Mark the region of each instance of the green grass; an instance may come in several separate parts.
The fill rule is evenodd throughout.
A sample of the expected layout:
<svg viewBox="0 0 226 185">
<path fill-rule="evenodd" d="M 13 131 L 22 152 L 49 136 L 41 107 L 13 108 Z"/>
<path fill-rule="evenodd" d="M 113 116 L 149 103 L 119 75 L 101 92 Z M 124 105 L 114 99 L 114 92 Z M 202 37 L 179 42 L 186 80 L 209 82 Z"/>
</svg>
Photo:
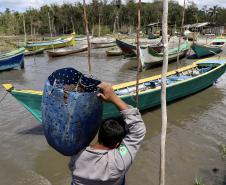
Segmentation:
<svg viewBox="0 0 226 185">
<path fill-rule="evenodd" d="M 224 144 L 220 144 L 219 147 L 221 152 L 223 156 L 223 158 L 226 157 L 226 146 Z"/>
</svg>

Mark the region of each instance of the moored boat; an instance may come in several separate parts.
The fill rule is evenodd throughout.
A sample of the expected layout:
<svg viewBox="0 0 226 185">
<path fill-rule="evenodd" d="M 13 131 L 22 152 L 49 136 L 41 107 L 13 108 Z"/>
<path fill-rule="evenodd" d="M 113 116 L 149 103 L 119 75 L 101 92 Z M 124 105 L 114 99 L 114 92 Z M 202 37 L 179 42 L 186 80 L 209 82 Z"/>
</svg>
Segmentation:
<svg viewBox="0 0 226 185">
<path fill-rule="evenodd" d="M 198 61 L 188 66 L 175 70 L 171 71 L 167 73 L 167 102 L 173 101 L 183 97 L 191 95 L 200 91 L 210 86 L 215 83 L 220 76 L 225 72 L 226 68 L 226 58 L 216 57 L 218 58 L 209 58 Z M 141 111 L 153 107 L 158 106 L 161 102 L 160 98 L 161 90 L 161 75 L 157 75 L 152 77 L 146 78 L 139 80 L 139 103 L 138 107 Z M 35 118 L 41 122 L 41 111 L 42 91 L 24 90 L 15 90 L 11 83 L 2 85 L 29 111 L 32 113 Z M 120 84 L 113 86 L 114 89 L 117 95 L 127 103 L 134 106 L 134 99 L 136 92 L 136 81 L 132 81 L 126 83 Z M 109 103 L 104 103 L 103 112 L 103 119 L 120 116 L 120 114 L 117 108 L 113 104 Z"/>
<path fill-rule="evenodd" d="M 94 49 L 102 48 L 106 48 L 116 46 L 115 40 L 111 38 L 92 38 L 90 44 L 91 42 L 91 47 Z"/>
<path fill-rule="evenodd" d="M 14 50 L 10 52 L 5 53 L 1 53 L 0 56 L 0 71 L 7 70 L 19 67 L 22 68 L 24 68 L 24 54 L 25 48 L 20 48 L 15 50 Z"/>
<path fill-rule="evenodd" d="M 39 49 L 31 51 L 27 50 L 25 50 L 24 55 L 25 56 L 37 55 L 45 53 L 44 52 L 44 48 L 39 48 Z"/>
<path fill-rule="evenodd" d="M 116 39 L 116 43 L 118 47 L 122 50 L 123 55 L 130 57 L 135 56 L 136 56 L 136 51 L 135 53 L 136 47 L 136 46 L 132 44 L 128 43 L 118 39 Z"/>
<path fill-rule="evenodd" d="M 60 48 L 64 47 L 71 46 L 75 45 L 75 42 L 73 34 L 72 36 L 66 38 L 62 38 L 50 41 L 41 42 L 37 42 L 27 43 L 26 48 L 27 50 L 32 51 L 42 48 L 47 49 L 51 49 Z"/>
<path fill-rule="evenodd" d="M 112 47 L 114 48 L 110 48 L 110 49 L 106 51 L 106 55 L 109 56 L 118 56 L 122 55 L 122 53 L 121 49 L 117 47 Z"/>
<path fill-rule="evenodd" d="M 216 46 L 206 45 L 202 45 L 194 43 L 191 46 L 192 49 L 195 53 L 198 58 L 205 57 L 205 56 L 214 55 L 221 52 L 222 51 L 221 47 L 223 46 Z"/>
<path fill-rule="evenodd" d="M 77 53 L 85 51 L 89 48 L 88 47 L 87 45 L 78 45 L 74 46 L 65 48 L 55 49 L 57 50 L 51 50 L 47 51 L 48 56 L 51 57 L 55 57 L 64 56 Z"/>
<path fill-rule="evenodd" d="M 160 53 L 151 47 L 147 47 L 149 48 L 141 48 L 140 51 L 140 56 L 142 67 L 143 69 L 147 69 L 162 64 L 163 60 L 163 54 L 162 52 Z M 179 48 L 179 50 L 178 52 L 178 47 L 176 47 L 169 49 L 168 54 L 168 61 L 171 62 L 175 61 L 177 58 L 177 53 L 179 53 L 179 58 L 185 57 L 190 47 L 189 43 L 187 41 L 183 43 L 182 43 Z"/>
<path fill-rule="evenodd" d="M 218 38 L 214 39 L 209 43 L 207 44 L 210 46 L 216 46 L 220 47 L 221 45 L 221 47 L 225 46 L 226 42 L 226 37 L 216 37 Z"/>
</svg>

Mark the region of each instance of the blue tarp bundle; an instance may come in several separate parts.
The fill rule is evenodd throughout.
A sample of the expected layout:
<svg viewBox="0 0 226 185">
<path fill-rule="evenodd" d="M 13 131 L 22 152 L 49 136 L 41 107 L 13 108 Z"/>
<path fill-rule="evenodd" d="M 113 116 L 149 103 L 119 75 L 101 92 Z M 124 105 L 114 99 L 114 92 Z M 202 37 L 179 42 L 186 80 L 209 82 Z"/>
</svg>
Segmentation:
<svg viewBox="0 0 226 185">
<path fill-rule="evenodd" d="M 45 84 L 43 97 L 42 102 L 42 118 L 44 133 L 47 140 L 50 145 L 59 152 L 64 155 L 69 156 L 73 155 L 77 153 L 89 144 L 95 136 L 97 132 L 101 122 L 102 114 L 102 104 L 101 100 L 97 98 L 97 86 L 100 82 L 100 81 L 87 77 L 78 71 L 72 68 L 65 68 L 54 71 L 49 77 Z M 83 92 L 73 91 L 69 91 L 67 95 L 67 99 L 65 99 L 64 85 L 70 85 L 72 84 L 76 86 L 82 87 Z"/>
</svg>

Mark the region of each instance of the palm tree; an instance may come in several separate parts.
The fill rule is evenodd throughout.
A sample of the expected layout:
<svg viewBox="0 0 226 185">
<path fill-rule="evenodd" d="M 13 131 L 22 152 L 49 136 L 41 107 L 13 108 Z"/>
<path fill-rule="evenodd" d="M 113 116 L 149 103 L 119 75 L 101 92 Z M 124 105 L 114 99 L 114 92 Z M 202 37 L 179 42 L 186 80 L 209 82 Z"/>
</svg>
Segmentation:
<svg viewBox="0 0 226 185">
<path fill-rule="evenodd" d="M 216 22 L 217 16 L 219 7 L 216 5 L 214 6 L 212 7 L 214 8 L 209 8 L 209 10 L 207 12 L 210 16 L 211 21 L 214 25 Z"/>
</svg>

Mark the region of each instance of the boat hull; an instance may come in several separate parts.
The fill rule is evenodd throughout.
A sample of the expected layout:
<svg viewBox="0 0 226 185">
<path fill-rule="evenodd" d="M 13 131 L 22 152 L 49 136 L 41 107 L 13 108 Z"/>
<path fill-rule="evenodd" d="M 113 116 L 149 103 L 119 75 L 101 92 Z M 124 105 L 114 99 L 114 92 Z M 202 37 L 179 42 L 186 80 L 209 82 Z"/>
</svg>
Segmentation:
<svg viewBox="0 0 226 185">
<path fill-rule="evenodd" d="M 158 58 L 154 57 L 156 58 L 153 60 L 151 60 L 151 62 L 147 60 L 146 62 L 145 60 L 143 67 L 144 69 L 148 69 L 160 66 L 161 64 L 162 66 L 163 61 L 163 57 Z M 169 55 L 168 59 L 168 63 L 171 63 L 176 61 L 177 59 L 177 54 L 172 54 L 174 55 Z M 179 53 L 179 59 L 184 58 L 187 54 L 188 50 L 186 50 Z"/>
<path fill-rule="evenodd" d="M 191 95 L 200 91 L 207 88 L 217 81 L 218 78 L 224 73 L 226 69 L 226 65 L 222 66 L 224 67 L 218 69 L 211 73 L 206 74 L 202 76 L 188 80 L 184 83 L 180 82 L 173 85 L 171 85 L 167 86 L 167 92 L 166 96 L 167 102 L 170 102 Z M 148 92 L 140 94 L 139 95 L 139 101 L 138 106 L 140 111 L 147 109 L 154 107 L 155 107 L 161 104 L 161 88 Z M 109 103 L 105 103 L 104 106 L 104 112 L 103 117 L 106 119 L 111 117 L 115 117 L 120 115 L 118 110 L 114 105 Z M 128 104 L 135 106 L 135 96 L 133 97 L 129 96 L 127 97 L 123 97 L 122 99 Z"/>
<path fill-rule="evenodd" d="M 106 55 L 109 56 L 118 56 L 122 55 L 122 53 L 121 49 L 117 48 L 113 48 L 111 49 L 106 51 Z"/>
<path fill-rule="evenodd" d="M 44 53 L 44 49 L 42 48 L 32 51 L 25 51 L 24 56 L 29 56 L 43 54 Z"/>
<path fill-rule="evenodd" d="M 136 51 L 135 53 L 136 47 L 136 46 L 131 45 L 133 44 L 129 44 L 120 40 L 116 39 L 116 43 L 118 47 L 122 50 L 123 55 L 133 57 L 131 56 L 136 56 Z"/>
<path fill-rule="evenodd" d="M 85 51 L 88 49 L 88 46 L 80 48 L 78 48 L 73 50 L 73 49 L 66 51 L 68 50 L 63 51 L 57 50 L 54 51 L 54 50 L 47 51 L 48 56 L 51 57 L 57 57 L 64 56 L 77 53 Z"/>
<path fill-rule="evenodd" d="M 225 63 L 215 68 L 209 72 L 200 75 L 183 81 L 179 81 L 170 85 L 167 85 L 167 102 L 169 102 L 191 95 L 200 91 L 210 86 L 225 72 L 226 68 L 226 59 L 223 59 Z M 33 114 L 35 118 L 41 122 L 41 108 L 42 92 L 32 91 L 20 91 L 12 90 L 11 93 L 25 108 Z M 138 107 L 140 111 L 160 105 L 161 101 L 160 99 L 161 91 L 161 87 L 152 89 L 139 93 L 139 102 Z M 103 107 L 103 119 L 120 116 L 120 114 L 117 108 L 113 104 L 104 102 Z M 122 96 L 120 97 L 127 103 L 133 106 L 135 105 L 135 94 L 130 95 Z M 132 85 L 135 85 L 136 81 L 126 83 L 114 86 L 114 89 L 125 87 Z M 176 70 L 172 72 L 169 72 L 169 74 L 176 74 Z M 144 80 L 147 80 L 145 81 L 153 79 L 152 77 Z M 187 70 L 191 68 L 185 67 Z M 208 60 L 214 60 L 213 58 Z"/>
<path fill-rule="evenodd" d="M 215 46 L 199 45 L 194 43 L 191 47 L 192 49 L 195 53 L 198 58 L 205 57 L 205 56 L 214 55 L 221 52 L 222 51 L 221 47 Z"/>
<path fill-rule="evenodd" d="M 42 48 L 46 50 L 47 49 L 60 48 L 64 47 L 71 46 L 75 45 L 75 41 L 73 36 L 65 39 L 63 39 L 46 42 L 35 43 L 27 44 L 26 49 L 30 51 L 34 51 L 38 49 L 41 49 Z"/>
<path fill-rule="evenodd" d="M 0 71 L 9 70 L 9 69 L 18 68 L 18 67 L 23 68 L 24 66 L 24 50 L 26 49 L 21 49 L 23 50 L 19 50 L 18 53 L 13 54 L 15 55 L 11 55 L 4 57 L 0 58 Z"/>
</svg>

